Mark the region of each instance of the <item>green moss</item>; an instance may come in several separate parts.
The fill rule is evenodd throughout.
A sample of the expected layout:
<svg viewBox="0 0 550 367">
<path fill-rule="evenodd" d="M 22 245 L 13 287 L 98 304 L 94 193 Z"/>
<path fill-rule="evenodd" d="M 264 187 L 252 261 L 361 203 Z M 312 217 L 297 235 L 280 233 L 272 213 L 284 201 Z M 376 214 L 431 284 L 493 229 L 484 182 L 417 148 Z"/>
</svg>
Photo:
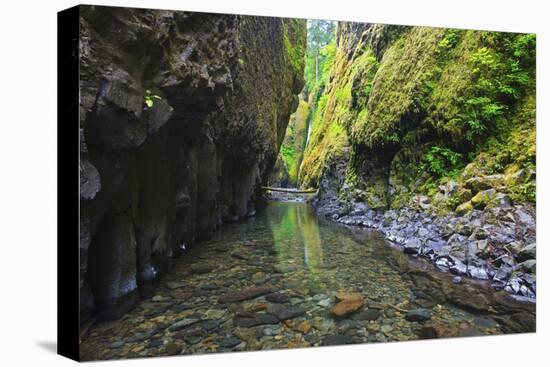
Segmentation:
<svg viewBox="0 0 550 367">
<path fill-rule="evenodd" d="M 330 75 L 327 79 L 332 81 L 326 88 L 323 94 L 318 98 L 312 118 L 312 131 L 309 145 L 305 152 L 299 180 L 302 185 L 315 187 L 325 167 L 329 165 L 332 160 L 340 156 L 343 152 L 344 148 L 350 145 L 349 132 L 358 117 L 363 116 L 370 91 L 370 86 L 379 64 L 370 48 L 360 44 L 356 51 L 355 59 L 350 63 L 346 52 L 339 49 L 331 59 L 332 65 L 325 63 L 325 67 L 331 66 Z"/>
<path fill-rule="evenodd" d="M 462 204 L 457 207 L 455 211 L 457 214 L 462 215 L 466 214 L 472 210 L 473 210 L 473 206 L 470 200 L 467 202 Z"/>
<path fill-rule="evenodd" d="M 392 142 L 386 138 L 390 137 L 399 138 L 402 134 L 404 120 L 404 116 L 412 112 L 418 112 L 418 96 L 424 85 L 432 76 L 437 59 L 439 43 L 445 34 L 444 30 L 432 28 L 416 27 L 405 33 L 394 43 L 389 47 L 385 54 L 374 78 L 367 105 L 368 113 L 353 128 L 353 137 L 356 142 L 372 148 Z"/>
<path fill-rule="evenodd" d="M 296 74 L 302 74 L 305 66 L 305 47 L 306 43 L 305 39 L 305 35 L 302 31 L 303 25 L 303 21 L 299 19 L 286 18 L 281 20 L 283 29 L 283 45 L 285 58 L 290 62 Z"/>
<path fill-rule="evenodd" d="M 303 186 L 316 186 L 323 172 L 335 158 L 343 156 L 346 147 L 352 147 L 346 178 L 348 192 L 355 190 L 360 194 L 341 195 L 358 198 L 378 208 L 386 201 L 393 206 L 405 205 L 414 194 L 422 193 L 434 198 L 442 196 L 439 187 L 450 180 L 462 186 L 468 178 L 503 174 L 505 184 L 494 188 L 505 192 L 514 201 L 535 201 L 536 148 L 535 117 L 535 35 L 417 27 L 377 26 L 362 35 L 354 50 L 348 48 L 354 38 L 342 34 L 325 84 L 312 94 L 312 133 L 301 167 L 299 179 Z M 442 198 L 442 206 L 452 210 L 462 205 L 467 209 L 472 193 Z M 384 41 L 378 36 L 389 32 L 394 36 Z M 389 184 L 393 197 L 386 199 Z"/>
<path fill-rule="evenodd" d="M 441 134 L 449 135 L 455 145 L 470 149 L 488 137 L 503 124 L 510 120 L 509 112 L 513 108 L 515 101 L 519 99 L 534 81 L 534 36 L 492 32 L 466 31 L 453 56 L 445 66 L 440 80 L 434 89 L 429 108 L 430 120 Z"/>
<path fill-rule="evenodd" d="M 481 209 L 482 209 L 487 206 L 490 202 L 494 200 L 496 194 L 496 190 L 492 189 L 488 189 L 490 190 L 486 190 L 478 192 L 470 201 L 474 208 Z"/>
<path fill-rule="evenodd" d="M 307 135 L 307 121 L 309 113 L 309 106 L 304 100 L 300 99 L 298 107 L 295 113 L 290 118 L 286 133 L 285 138 L 281 147 L 281 154 L 285 163 L 288 168 L 289 176 L 289 183 L 295 187 L 297 184 L 297 180 L 305 146 Z"/>
<path fill-rule="evenodd" d="M 325 168 L 333 158 L 340 155 L 344 147 L 349 145 L 347 135 L 340 121 L 347 110 L 342 105 L 347 104 L 346 100 L 350 98 L 351 89 L 336 83 L 331 83 L 327 86 L 321 85 L 318 86 L 319 90 L 314 93 L 312 103 L 313 106 L 310 119 L 311 128 L 310 138 L 309 142 L 304 152 L 304 158 L 300 167 L 298 180 L 301 186 L 306 187 L 317 187 L 319 178 Z M 345 67 L 345 62 L 340 52 L 333 57 L 329 58 L 330 64 L 325 63 L 325 71 L 330 70 L 331 79 L 336 80 L 335 76 L 341 69 Z M 323 77 L 322 80 L 328 80 L 329 77 Z"/>
</svg>

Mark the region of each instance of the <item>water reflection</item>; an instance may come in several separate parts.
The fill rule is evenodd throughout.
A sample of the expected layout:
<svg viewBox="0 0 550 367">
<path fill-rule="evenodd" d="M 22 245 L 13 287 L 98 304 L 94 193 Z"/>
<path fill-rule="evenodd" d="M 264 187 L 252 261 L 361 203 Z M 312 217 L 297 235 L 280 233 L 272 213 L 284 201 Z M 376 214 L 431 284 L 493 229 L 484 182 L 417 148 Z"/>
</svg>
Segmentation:
<svg viewBox="0 0 550 367">
<path fill-rule="evenodd" d="M 268 205 L 266 216 L 272 232 L 273 240 L 273 244 L 278 261 L 283 264 L 287 263 L 292 263 L 303 266 L 313 274 L 319 272 L 323 266 L 323 250 L 321 244 L 321 237 L 319 231 L 319 225 L 316 217 L 312 211 L 311 207 L 304 203 L 295 203 L 292 205 L 280 202 L 275 202 Z"/>
<path fill-rule="evenodd" d="M 452 275 L 434 272 L 427 262 L 414 261 L 400 251 L 390 247 L 379 233 L 337 226 L 318 219 L 306 203 L 272 202 L 257 217 L 223 226 L 211 240 L 197 243 L 183 257 L 176 260 L 173 268 L 156 289 L 156 300 L 145 300 L 125 317 L 110 324 L 93 326 L 89 337 L 81 345 L 83 360 L 174 354 L 167 346 L 176 345 L 185 354 L 235 350 L 256 350 L 325 345 L 336 336 L 345 342 L 362 343 L 413 340 L 421 338 L 488 335 L 535 330 L 535 306 L 513 303 L 495 294 L 488 286 L 464 279 L 462 284 L 453 284 Z M 282 308 L 288 312 L 300 309 L 306 312 L 283 322 L 249 327 L 235 325 L 235 319 L 242 311 L 255 312 L 255 318 Z M 364 306 L 344 319 L 336 318 L 330 311 L 335 304 L 335 296 L 339 290 L 358 293 L 364 301 Z M 272 288 L 278 296 L 271 299 L 261 296 L 228 305 L 219 302 L 220 297 L 238 294 L 259 286 Z M 420 308 L 430 312 L 429 320 L 424 323 L 406 319 L 407 311 Z M 203 320 L 182 331 L 172 332 L 170 325 L 198 318 Z M 154 329 L 157 343 L 134 338 Z M 242 342 L 229 348 L 222 344 L 235 342 L 235 338 Z M 120 341 L 125 342 L 123 347 L 112 348 Z"/>
</svg>

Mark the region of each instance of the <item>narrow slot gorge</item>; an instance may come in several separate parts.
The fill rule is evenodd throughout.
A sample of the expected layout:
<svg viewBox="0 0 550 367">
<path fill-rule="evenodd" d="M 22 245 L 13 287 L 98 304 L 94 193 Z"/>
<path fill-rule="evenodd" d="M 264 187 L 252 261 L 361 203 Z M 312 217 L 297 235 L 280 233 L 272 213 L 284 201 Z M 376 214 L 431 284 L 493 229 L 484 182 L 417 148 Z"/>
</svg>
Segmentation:
<svg viewBox="0 0 550 367">
<path fill-rule="evenodd" d="M 534 332 L 536 324 L 536 250 L 535 35 L 328 21 L 84 6 L 80 18 L 80 182 L 80 269 L 81 359 L 86 360 L 285 348 Z"/>
</svg>

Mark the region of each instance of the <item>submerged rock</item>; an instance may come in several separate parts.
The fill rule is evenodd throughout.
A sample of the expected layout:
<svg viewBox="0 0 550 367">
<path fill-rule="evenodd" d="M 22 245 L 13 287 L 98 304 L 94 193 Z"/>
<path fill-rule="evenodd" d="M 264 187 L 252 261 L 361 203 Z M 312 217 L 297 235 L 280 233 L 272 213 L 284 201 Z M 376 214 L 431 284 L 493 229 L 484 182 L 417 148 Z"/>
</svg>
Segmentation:
<svg viewBox="0 0 550 367">
<path fill-rule="evenodd" d="M 120 348 L 121 347 L 125 345 L 125 342 L 123 341 L 116 341 L 112 343 L 111 343 L 110 347 L 114 349 Z"/>
<path fill-rule="evenodd" d="M 275 272 L 284 274 L 298 270 L 299 268 L 298 266 L 290 264 L 278 264 L 273 266 L 273 268 Z"/>
<path fill-rule="evenodd" d="M 166 355 L 175 355 L 180 354 L 183 348 L 184 347 L 180 345 L 175 343 L 170 343 L 166 345 L 165 348 Z"/>
<path fill-rule="evenodd" d="M 167 288 L 169 288 L 171 290 L 184 287 L 185 285 L 185 283 L 181 282 L 166 282 L 165 284 Z"/>
<path fill-rule="evenodd" d="M 245 311 L 240 311 L 235 314 L 233 321 L 233 325 L 241 327 L 251 327 L 260 325 L 271 324 L 279 324 L 279 319 L 273 315 L 262 313 L 257 313 Z"/>
<path fill-rule="evenodd" d="M 273 289 L 270 287 L 255 287 L 244 290 L 226 294 L 220 297 L 218 301 L 220 303 L 230 303 L 239 302 L 255 298 L 273 292 Z"/>
<path fill-rule="evenodd" d="M 300 323 L 293 329 L 303 334 L 306 334 L 310 332 L 313 326 L 308 321 L 304 321 Z"/>
<path fill-rule="evenodd" d="M 370 309 L 356 313 L 352 315 L 352 319 L 356 321 L 373 321 L 379 319 L 382 315 L 382 314 L 379 310 L 373 309 Z"/>
<path fill-rule="evenodd" d="M 352 293 L 340 292 L 335 296 L 339 302 L 331 309 L 331 313 L 336 316 L 343 316 L 352 313 L 356 311 L 362 307 L 364 302 L 362 296 L 357 293 Z"/>
<path fill-rule="evenodd" d="M 266 296 L 266 300 L 273 303 L 285 303 L 289 301 L 290 297 L 286 294 L 278 292 L 274 292 L 276 293 L 271 293 L 267 295 Z"/>
<path fill-rule="evenodd" d="M 211 272 L 215 270 L 216 268 L 216 266 L 215 265 L 207 264 L 199 264 L 192 266 L 189 270 L 190 274 L 203 274 Z"/>
<path fill-rule="evenodd" d="M 335 335 L 330 335 L 324 338 L 321 344 L 323 346 L 331 346 L 338 345 L 353 344 L 353 340 L 352 336 L 346 334 L 342 335 L 341 334 L 337 334 Z"/>
<path fill-rule="evenodd" d="M 270 276 L 262 272 L 256 272 L 251 278 L 252 282 L 256 284 L 256 285 L 260 285 L 266 282 L 270 279 Z"/>
<path fill-rule="evenodd" d="M 275 315 L 278 319 L 282 321 L 290 319 L 301 316 L 305 314 L 305 310 L 301 307 L 297 306 L 291 306 L 289 307 L 277 304 L 273 304 L 268 306 L 267 311 L 269 313 Z"/>
<path fill-rule="evenodd" d="M 174 323 L 168 327 L 168 331 L 172 331 L 173 332 L 178 331 L 185 328 L 197 323 L 202 320 L 198 319 L 190 318 L 189 319 L 185 319 L 178 321 Z"/>
<path fill-rule="evenodd" d="M 318 305 L 322 307 L 327 307 L 331 304 L 331 300 L 327 298 L 328 299 L 321 300 L 317 302 Z"/>
<path fill-rule="evenodd" d="M 427 309 L 420 308 L 418 309 L 410 310 L 405 316 L 406 320 L 415 322 L 421 321 L 425 321 L 430 319 L 432 315 L 431 310 Z"/>
<path fill-rule="evenodd" d="M 235 337 L 227 337 L 229 338 L 220 339 L 216 341 L 217 344 L 224 348 L 232 348 L 238 345 L 242 342 L 241 340 Z"/>
</svg>

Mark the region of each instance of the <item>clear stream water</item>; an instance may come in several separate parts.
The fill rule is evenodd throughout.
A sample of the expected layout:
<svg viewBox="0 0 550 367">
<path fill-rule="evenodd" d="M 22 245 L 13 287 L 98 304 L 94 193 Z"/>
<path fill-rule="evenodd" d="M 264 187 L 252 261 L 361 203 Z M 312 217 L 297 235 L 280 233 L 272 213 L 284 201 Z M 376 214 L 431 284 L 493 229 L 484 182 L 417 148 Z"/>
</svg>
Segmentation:
<svg viewBox="0 0 550 367">
<path fill-rule="evenodd" d="M 153 298 L 143 301 L 120 320 L 94 324 L 81 343 L 81 357 L 85 360 L 106 359 L 247 350 L 262 350 L 339 344 L 401 341 L 438 337 L 502 334 L 507 330 L 500 324 L 499 314 L 479 301 L 473 307 L 457 293 L 451 303 L 443 294 L 452 287 L 466 288 L 465 296 L 487 292 L 488 285 L 467 280 L 467 284 L 453 285 L 450 275 L 437 272 L 421 260 L 414 260 L 393 247 L 377 233 L 359 229 L 351 229 L 320 221 L 307 203 L 296 202 L 270 202 L 266 209 L 253 218 L 223 226 L 211 240 L 197 243 L 182 257 L 176 260 L 173 268 L 160 282 Z M 364 306 L 354 313 L 341 317 L 333 316 L 330 311 L 336 302 L 335 295 L 340 290 L 359 293 L 364 298 Z M 235 317 L 245 311 L 256 315 L 277 314 L 277 309 L 289 312 L 293 317 L 283 321 L 253 326 L 241 326 Z M 219 303 L 221 296 L 245 290 L 253 287 L 271 287 L 277 297 L 265 295 L 235 303 Z M 422 321 L 408 321 L 406 311 L 419 308 L 430 310 L 430 319 Z"/>
</svg>

